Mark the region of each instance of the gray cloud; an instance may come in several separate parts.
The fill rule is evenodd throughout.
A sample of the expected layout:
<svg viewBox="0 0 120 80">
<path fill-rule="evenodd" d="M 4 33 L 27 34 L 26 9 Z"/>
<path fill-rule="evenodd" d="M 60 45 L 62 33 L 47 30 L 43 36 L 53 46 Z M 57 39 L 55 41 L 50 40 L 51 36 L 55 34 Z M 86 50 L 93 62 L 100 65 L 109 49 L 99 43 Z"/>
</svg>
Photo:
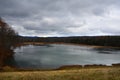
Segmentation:
<svg viewBox="0 0 120 80">
<path fill-rule="evenodd" d="M 85 35 L 110 35 L 120 35 L 120 31 L 119 27 L 120 23 L 119 24 L 120 18 L 119 16 L 120 10 L 119 11 L 120 5 L 120 1 L 118 0 L 68 0 L 25 0 L 19 1 L 21 0 L 0 0 L 0 16 L 4 18 L 15 30 L 19 32 L 20 35 L 45 36 L 68 36 L 72 35 L 76 36 L 80 35 L 84 36 Z"/>
</svg>

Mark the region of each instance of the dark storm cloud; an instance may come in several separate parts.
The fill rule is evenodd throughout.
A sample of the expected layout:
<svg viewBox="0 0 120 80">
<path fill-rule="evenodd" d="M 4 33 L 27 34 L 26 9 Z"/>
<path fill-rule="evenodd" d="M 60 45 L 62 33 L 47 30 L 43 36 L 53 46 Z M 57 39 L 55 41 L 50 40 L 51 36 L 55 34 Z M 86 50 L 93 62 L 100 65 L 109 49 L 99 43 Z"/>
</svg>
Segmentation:
<svg viewBox="0 0 120 80">
<path fill-rule="evenodd" d="M 24 8 L 24 6 L 20 5 L 18 1 L 17 3 L 17 0 L 0 0 L 0 16 L 7 17 L 14 17 L 12 18 L 20 17 L 24 17 L 29 15 L 30 14 L 26 12 Z"/>
<path fill-rule="evenodd" d="M 19 32 L 22 35 L 49 36 L 59 36 L 78 35 L 88 35 L 115 34 L 120 34 L 120 32 L 119 25 L 120 25 L 119 21 L 120 16 L 119 18 L 120 9 L 119 11 L 120 5 L 120 1 L 118 0 L 0 0 L 0 16 L 4 18 L 9 24 L 13 26 L 13 28 Z"/>
</svg>

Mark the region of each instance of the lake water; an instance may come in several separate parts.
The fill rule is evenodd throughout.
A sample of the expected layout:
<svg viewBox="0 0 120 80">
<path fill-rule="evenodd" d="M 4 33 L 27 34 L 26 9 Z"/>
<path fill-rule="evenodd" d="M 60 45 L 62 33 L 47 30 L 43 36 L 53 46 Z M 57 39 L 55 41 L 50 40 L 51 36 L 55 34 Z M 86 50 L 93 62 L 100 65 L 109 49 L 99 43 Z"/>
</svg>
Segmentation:
<svg viewBox="0 0 120 80">
<path fill-rule="evenodd" d="M 15 49 L 14 59 L 16 63 L 17 66 L 21 68 L 35 68 L 46 69 L 57 68 L 64 65 L 78 65 L 95 64 L 102 64 L 111 65 L 113 63 L 120 63 L 120 50 L 113 49 L 107 48 L 95 48 L 84 46 L 65 45 L 51 44 L 52 45 L 42 46 L 31 46 L 33 45 L 24 46 L 20 48 Z"/>
</svg>

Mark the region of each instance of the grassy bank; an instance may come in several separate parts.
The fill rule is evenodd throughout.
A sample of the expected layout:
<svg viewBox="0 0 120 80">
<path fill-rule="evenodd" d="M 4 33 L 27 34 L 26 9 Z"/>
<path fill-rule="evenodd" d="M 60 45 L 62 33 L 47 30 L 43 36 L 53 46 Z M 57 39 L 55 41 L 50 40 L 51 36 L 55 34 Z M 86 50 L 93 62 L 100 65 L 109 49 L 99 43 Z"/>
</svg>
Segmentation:
<svg viewBox="0 0 120 80">
<path fill-rule="evenodd" d="M 68 69 L 70 70 L 65 69 L 61 70 L 43 71 L 26 71 L 10 72 L 1 72 L 0 75 L 0 80 L 120 80 L 120 67 L 100 67 L 102 68 L 98 67 L 100 68 L 83 68 L 77 69 L 79 68 L 75 69 L 76 68 L 72 69 Z"/>
</svg>

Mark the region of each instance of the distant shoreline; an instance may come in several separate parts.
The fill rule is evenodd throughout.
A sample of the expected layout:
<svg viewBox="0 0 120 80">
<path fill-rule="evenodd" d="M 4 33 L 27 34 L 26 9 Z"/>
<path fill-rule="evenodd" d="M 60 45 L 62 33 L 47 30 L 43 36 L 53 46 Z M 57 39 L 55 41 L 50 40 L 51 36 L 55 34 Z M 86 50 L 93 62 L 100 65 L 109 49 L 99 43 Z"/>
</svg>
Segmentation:
<svg viewBox="0 0 120 80">
<path fill-rule="evenodd" d="M 52 43 L 46 42 L 24 42 L 19 44 L 15 45 L 18 46 L 31 45 L 35 45 L 40 46 L 52 44 L 58 44 L 62 45 L 60 44 L 65 45 L 69 45 L 82 46 L 90 47 L 95 48 L 115 48 L 120 49 L 120 47 L 109 46 L 105 46 L 95 45 L 81 44 L 76 44 L 78 43 L 74 44 L 76 43 L 71 43 L 57 42 Z"/>
</svg>

